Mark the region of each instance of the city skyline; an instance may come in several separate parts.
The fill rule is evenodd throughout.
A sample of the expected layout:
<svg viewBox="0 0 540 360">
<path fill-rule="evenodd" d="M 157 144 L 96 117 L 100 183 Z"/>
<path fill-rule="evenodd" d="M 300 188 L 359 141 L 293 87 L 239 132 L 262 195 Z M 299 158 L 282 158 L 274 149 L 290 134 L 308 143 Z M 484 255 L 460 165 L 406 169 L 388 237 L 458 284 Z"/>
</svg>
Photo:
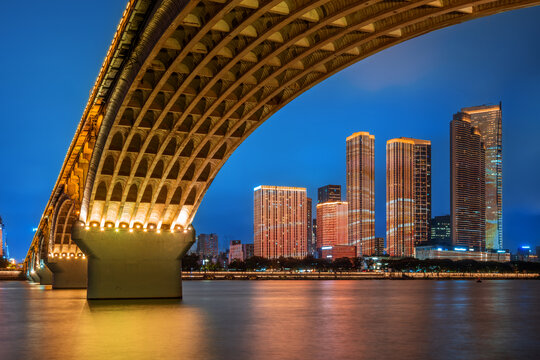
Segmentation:
<svg viewBox="0 0 540 360">
<path fill-rule="evenodd" d="M 528 170 L 527 161 L 518 161 L 525 152 L 533 159 L 538 150 L 521 151 L 520 145 L 534 144 L 532 136 L 536 131 L 532 99 L 536 98 L 538 73 L 534 61 L 536 54 L 534 49 L 522 53 L 520 36 L 535 38 L 537 9 L 527 9 L 494 16 L 435 32 L 385 51 L 342 72 L 311 90 L 281 111 L 251 137 L 231 158 L 211 187 L 194 222 L 195 228 L 202 232 L 214 231 L 226 238 L 251 239 L 250 215 L 243 217 L 242 213 L 250 213 L 250 189 L 258 183 L 276 183 L 274 173 L 285 174 L 281 183 L 308 185 L 308 196 L 315 198 L 315 187 L 325 183 L 344 182 L 335 176 L 342 165 L 330 164 L 326 176 L 316 174 L 315 165 L 301 162 L 311 156 L 324 159 L 324 152 L 296 142 L 299 127 L 307 131 L 304 137 L 318 146 L 332 135 L 346 136 L 360 127 L 377 134 L 376 152 L 380 154 L 386 140 L 395 136 L 433 137 L 440 146 L 434 150 L 436 159 L 448 159 L 446 141 L 437 129 L 447 129 L 448 114 L 464 106 L 503 101 L 505 105 L 505 117 L 513 122 L 505 130 L 505 183 L 505 248 L 515 248 L 525 240 L 532 245 L 538 243 L 533 226 L 540 218 L 534 184 L 535 176 L 524 178 Z M 85 27 L 84 18 L 73 18 L 74 25 L 70 34 L 55 33 L 58 43 L 67 42 L 74 45 L 68 54 L 56 45 L 54 57 L 46 58 L 31 76 L 38 81 L 34 90 L 37 105 L 16 113 L 10 105 L 21 104 L 21 100 L 5 93 L 8 105 L 6 116 L 15 120 L 6 124 L 2 146 L 4 170 L 21 173 L 20 177 L 10 175 L 3 178 L 0 203 L 12 254 L 19 259 L 23 257 L 46 202 L 85 102 L 118 20 L 118 15 L 125 5 L 124 1 L 102 4 L 109 9 L 116 6 L 118 11 L 100 12 L 100 29 L 97 33 L 95 26 Z M 252 170 L 249 177 L 236 182 L 232 189 L 230 180 L 252 156 L 261 155 L 267 170 L 256 168 Z M 67 71 L 59 83 L 66 89 L 59 94 L 50 88 L 51 78 L 38 79 L 39 69 L 48 69 L 55 74 L 59 65 Z M 27 134 L 28 149 L 21 152 L 17 150 L 21 140 L 15 135 L 22 122 L 40 131 Z M 433 215 L 449 214 L 448 193 L 435 194 Z M 377 81 L 378 75 L 389 69 L 397 57 L 405 62 L 398 72 L 393 72 L 383 81 Z M 235 203 L 220 224 L 214 223 L 220 203 Z M 455 88 L 461 75 L 471 79 L 469 88 L 460 90 L 460 94 L 447 90 L 441 95 L 442 90 Z M 278 134 L 284 146 L 272 154 L 273 159 L 264 156 Z M 295 168 L 277 166 L 285 148 Z M 445 183 L 447 176 L 444 169 L 433 169 L 438 175 L 433 184 Z M 378 122 L 399 117 L 382 135 Z M 384 234 L 384 218 L 377 218 L 375 231 L 378 236 Z M 496 55 L 488 64 L 477 55 L 489 51 Z M 513 34 L 503 33 L 501 24 L 512 24 Z M 335 106 L 309 108 L 314 104 L 320 104 L 323 99 Z M 376 199 L 377 214 L 384 205 L 384 197 Z M 299 173 L 310 174 L 312 183 L 306 184 Z M 17 69 L 18 65 L 5 58 L 5 67 Z M 377 172 L 377 193 L 381 193 L 380 181 L 384 175 Z M 18 46 L 7 39 L 7 47 L 16 50 Z M 516 85 L 528 96 L 514 94 Z M 519 53 L 519 66 L 513 65 L 515 53 Z M 56 65 L 58 57 L 67 58 L 67 62 Z M 302 118 L 314 119 L 308 128 Z M 55 114 L 53 122 L 43 125 L 51 117 L 46 114 Z M 407 122 L 408 131 L 402 131 L 401 122 Z M 327 126 L 326 119 L 335 119 L 332 127 Z M 70 79 L 84 70 L 83 78 Z M 23 78 L 17 85 L 28 89 Z M 496 72 L 502 65 L 505 69 L 504 75 Z M 40 173 L 37 184 L 32 173 Z M 16 88 L 13 94 L 22 93 L 22 88 Z M 29 180 L 36 186 L 29 191 Z M 41 20 L 36 17 L 31 22 L 39 24 Z M 438 71 L 430 63 L 437 63 Z M 47 54 L 45 47 L 38 50 Z M 10 26 L 9 18 L 4 26 Z M 7 77 L 23 71 L 15 71 Z"/>
</svg>

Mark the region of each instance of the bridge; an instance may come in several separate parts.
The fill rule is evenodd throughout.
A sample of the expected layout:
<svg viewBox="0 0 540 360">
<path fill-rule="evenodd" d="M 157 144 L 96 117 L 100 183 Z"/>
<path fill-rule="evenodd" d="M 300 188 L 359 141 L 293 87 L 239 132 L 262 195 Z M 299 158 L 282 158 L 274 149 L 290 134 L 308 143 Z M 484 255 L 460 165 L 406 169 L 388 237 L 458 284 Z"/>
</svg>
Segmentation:
<svg viewBox="0 0 540 360">
<path fill-rule="evenodd" d="M 87 288 L 88 299 L 158 297 L 181 298 L 181 258 L 194 242 L 195 232 L 191 224 L 206 191 L 229 156 L 256 128 L 281 108 L 308 89 L 343 69 L 379 51 L 434 30 L 492 14 L 539 4 L 539 0 L 163 0 L 130 0 L 124 12 L 104 61 L 25 260 L 26 274 L 32 280 L 58 288 Z"/>
</svg>

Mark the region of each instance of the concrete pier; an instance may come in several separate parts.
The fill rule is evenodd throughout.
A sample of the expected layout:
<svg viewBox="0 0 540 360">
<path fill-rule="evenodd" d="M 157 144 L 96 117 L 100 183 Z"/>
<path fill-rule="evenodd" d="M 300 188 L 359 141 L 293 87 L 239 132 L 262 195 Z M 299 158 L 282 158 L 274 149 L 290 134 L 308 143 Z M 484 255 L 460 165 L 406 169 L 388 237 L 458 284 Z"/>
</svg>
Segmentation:
<svg viewBox="0 0 540 360">
<path fill-rule="evenodd" d="M 38 275 L 36 271 L 32 270 L 31 270 L 28 275 L 30 281 L 33 282 L 39 283 L 40 281 L 39 275 Z"/>
<path fill-rule="evenodd" d="M 52 285 L 53 283 L 53 274 L 49 268 L 45 265 L 42 265 L 44 266 L 37 269 L 36 268 L 36 272 L 39 277 L 40 281 L 40 285 Z"/>
<path fill-rule="evenodd" d="M 157 231 L 137 229 L 119 229 L 109 228 L 101 229 L 96 227 L 88 228 L 79 223 L 74 226 L 72 233 L 72 238 L 82 251 L 87 255 L 88 263 L 88 284 L 87 299 L 126 299 L 149 298 L 182 298 L 181 273 L 181 260 L 183 256 L 195 241 L 195 231 L 191 228 L 184 231 Z"/>
<path fill-rule="evenodd" d="M 53 274 L 53 278 L 52 285 L 53 289 L 82 289 L 87 287 L 87 260 L 83 258 L 49 258 L 47 265 Z"/>
</svg>

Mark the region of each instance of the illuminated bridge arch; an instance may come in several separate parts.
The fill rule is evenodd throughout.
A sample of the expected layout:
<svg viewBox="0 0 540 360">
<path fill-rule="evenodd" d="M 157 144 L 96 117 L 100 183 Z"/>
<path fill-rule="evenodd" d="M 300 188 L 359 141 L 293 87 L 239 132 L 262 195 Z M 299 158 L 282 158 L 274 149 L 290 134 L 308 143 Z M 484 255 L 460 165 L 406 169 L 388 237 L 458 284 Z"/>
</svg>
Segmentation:
<svg viewBox="0 0 540 360">
<path fill-rule="evenodd" d="M 220 169 L 231 154 L 254 130 L 277 111 L 306 90 L 343 69 L 386 48 L 431 31 L 480 17 L 518 8 L 537 5 L 540 0 L 354 0 L 191 0 L 130 0 L 108 53 L 66 158 L 43 218 L 49 219 L 60 196 L 66 195 L 80 211 L 78 217 L 90 227 L 183 228 L 191 223 L 206 191 Z M 46 231 L 46 219 L 39 226 Z"/>
</svg>

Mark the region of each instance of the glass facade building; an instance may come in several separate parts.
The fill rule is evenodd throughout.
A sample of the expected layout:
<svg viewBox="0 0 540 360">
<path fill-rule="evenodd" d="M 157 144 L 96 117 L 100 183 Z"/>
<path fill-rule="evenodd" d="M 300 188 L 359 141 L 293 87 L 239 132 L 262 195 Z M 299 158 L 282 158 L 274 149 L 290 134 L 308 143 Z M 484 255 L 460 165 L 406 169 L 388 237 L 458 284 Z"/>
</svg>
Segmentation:
<svg viewBox="0 0 540 360">
<path fill-rule="evenodd" d="M 451 246 L 451 219 L 450 215 L 445 215 L 443 216 L 435 216 L 431 221 L 431 244 L 446 246 Z"/>
<path fill-rule="evenodd" d="M 306 188 L 274 186 L 259 186 L 254 189 L 254 244 L 255 256 L 270 258 L 289 257 L 302 258 L 307 255 L 307 203 Z"/>
<path fill-rule="evenodd" d="M 486 247 L 485 237 L 486 233 L 485 200 L 485 149 L 479 129 L 473 125 L 469 114 L 461 112 L 455 114 L 450 124 L 450 143 L 451 165 L 450 169 L 451 197 L 451 236 L 453 245 L 482 250 Z"/>
<path fill-rule="evenodd" d="M 461 111 L 470 115 L 472 125 L 479 129 L 485 148 L 485 194 L 486 208 L 485 212 L 486 222 L 486 233 L 485 240 L 487 249 L 503 249 L 503 224 L 502 201 L 502 113 L 501 104 L 497 105 L 487 105 L 464 108 Z"/>
<path fill-rule="evenodd" d="M 322 187 L 318 188 L 318 203 L 341 201 L 341 185 L 327 185 Z"/>
<path fill-rule="evenodd" d="M 357 256 L 362 256 L 365 243 L 375 238 L 375 189 L 374 182 L 375 178 L 374 165 L 374 147 L 375 137 L 367 132 L 357 132 L 346 138 L 346 198 L 348 205 L 348 244 L 356 246 L 357 252 Z M 366 255 L 371 255 L 366 252 Z"/>
</svg>

